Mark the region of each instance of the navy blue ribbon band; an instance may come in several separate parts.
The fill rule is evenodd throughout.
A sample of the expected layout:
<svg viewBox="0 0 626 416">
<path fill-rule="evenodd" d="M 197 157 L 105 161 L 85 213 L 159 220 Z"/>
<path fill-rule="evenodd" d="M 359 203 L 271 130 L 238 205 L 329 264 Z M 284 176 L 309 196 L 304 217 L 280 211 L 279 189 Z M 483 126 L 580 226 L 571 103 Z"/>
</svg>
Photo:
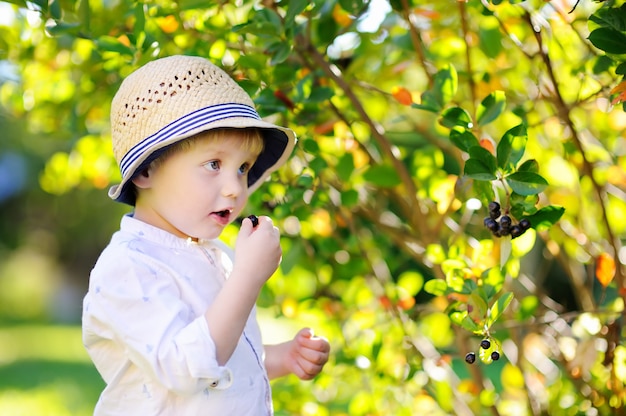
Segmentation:
<svg viewBox="0 0 626 416">
<path fill-rule="evenodd" d="M 132 147 L 122 159 L 120 162 L 121 177 L 125 177 L 131 167 L 138 158 L 151 148 L 173 137 L 181 136 L 199 127 L 225 119 L 236 117 L 252 118 L 260 121 L 260 117 L 254 108 L 245 104 L 231 103 L 219 104 L 200 109 L 188 114 L 172 122 L 154 134 L 146 138 Z"/>
</svg>

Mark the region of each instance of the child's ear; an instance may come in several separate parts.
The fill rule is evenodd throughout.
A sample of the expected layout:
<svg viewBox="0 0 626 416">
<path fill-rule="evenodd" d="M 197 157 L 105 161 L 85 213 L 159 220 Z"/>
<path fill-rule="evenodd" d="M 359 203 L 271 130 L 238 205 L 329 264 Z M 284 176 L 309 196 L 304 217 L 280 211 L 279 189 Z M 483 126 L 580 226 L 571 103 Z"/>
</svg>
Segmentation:
<svg viewBox="0 0 626 416">
<path fill-rule="evenodd" d="M 145 169 L 142 171 L 132 179 L 133 184 L 138 188 L 144 189 L 152 187 L 151 186 L 151 173 L 149 169 Z"/>
</svg>

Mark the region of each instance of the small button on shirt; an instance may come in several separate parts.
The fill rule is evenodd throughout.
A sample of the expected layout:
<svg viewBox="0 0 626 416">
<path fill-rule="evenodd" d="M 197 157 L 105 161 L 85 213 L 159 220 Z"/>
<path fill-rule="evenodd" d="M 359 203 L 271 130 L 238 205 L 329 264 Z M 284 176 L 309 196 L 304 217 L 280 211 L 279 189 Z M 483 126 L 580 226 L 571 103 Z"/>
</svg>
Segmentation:
<svg viewBox="0 0 626 416">
<path fill-rule="evenodd" d="M 88 292 L 83 301 L 83 343 L 106 384 L 94 411 L 95 416 L 108 415 L 221 415 L 252 416 L 272 414 L 270 385 L 264 365 L 263 346 L 254 308 L 251 313 L 234 353 L 223 367 L 216 362 L 215 344 L 204 317 L 205 312 L 219 292 L 232 267 L 232 254 L 229 248 L 217 240 L 190 242 L 126 215 L 121 222 L 120 230 L 116 232 L 96 263 L 91 273 Z"/>
</svg>

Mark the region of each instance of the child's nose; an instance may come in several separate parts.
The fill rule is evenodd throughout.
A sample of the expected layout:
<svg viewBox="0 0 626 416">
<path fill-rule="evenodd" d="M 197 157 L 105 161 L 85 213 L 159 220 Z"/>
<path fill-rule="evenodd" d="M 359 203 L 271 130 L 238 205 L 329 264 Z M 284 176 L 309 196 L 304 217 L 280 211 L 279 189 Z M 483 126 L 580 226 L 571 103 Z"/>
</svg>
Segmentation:
<svg viewBox="0 0 626 416">
<path fill-rule="evenodd" d="M 241 175 L 237 174 L 230 174 L 225 176 L 222 185 L 222 195 L 226 197 L 237 197 L 243 192 L 244 188 L 244 184 Z"/>
</svg>

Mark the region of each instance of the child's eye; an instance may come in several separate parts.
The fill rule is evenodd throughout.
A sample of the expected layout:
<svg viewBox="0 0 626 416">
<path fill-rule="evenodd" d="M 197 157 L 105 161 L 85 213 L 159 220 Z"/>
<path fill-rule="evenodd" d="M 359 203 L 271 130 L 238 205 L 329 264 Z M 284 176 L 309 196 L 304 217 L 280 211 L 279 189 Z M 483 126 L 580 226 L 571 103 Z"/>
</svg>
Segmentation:
<svg viewBox="0 0 626 416">
<path fill-rule="evenodd" d="M 245 174 L 249 171 L 250 167 L 251 166 L 247 163 L 245 163 L 241 165 L 239 169 L 239 173 L 243 175 L 244 174 Z"/>
<path fill-rule="evenodd" d="M 209 170 L 219 170 L 220 165 L 218 160 L 213 160 L 208 162 L 203 166 Z"/>
</svg>

